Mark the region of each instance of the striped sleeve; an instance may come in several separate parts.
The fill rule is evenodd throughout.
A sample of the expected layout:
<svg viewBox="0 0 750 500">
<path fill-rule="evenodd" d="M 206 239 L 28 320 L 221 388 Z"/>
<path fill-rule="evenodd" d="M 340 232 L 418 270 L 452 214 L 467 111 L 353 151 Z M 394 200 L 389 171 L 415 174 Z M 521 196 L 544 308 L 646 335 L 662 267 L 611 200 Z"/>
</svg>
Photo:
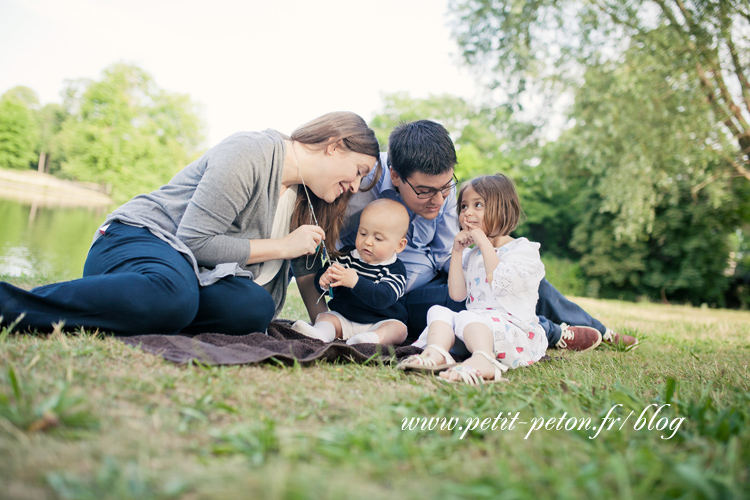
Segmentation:
<svg viewBox="0 0 750 500">
<path fill-rule="evenodd" d="M 403 264 L 399 259 L 387 266 L 373 266 L 352 258 L 343 258 L 348 261 L 346 265 L 356 270 L 360 278 L 351 292 L 373 308 L 385 308 L 391 306 L 405 293 L 406 283 L 406 272 Z"/>
</svg>

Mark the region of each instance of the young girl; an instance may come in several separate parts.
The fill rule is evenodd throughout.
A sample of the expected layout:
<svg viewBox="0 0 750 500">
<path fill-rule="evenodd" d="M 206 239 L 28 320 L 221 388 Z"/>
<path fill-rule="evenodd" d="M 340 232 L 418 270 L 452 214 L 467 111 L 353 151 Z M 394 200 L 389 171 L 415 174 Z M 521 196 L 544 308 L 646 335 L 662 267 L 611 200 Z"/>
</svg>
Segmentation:
<svg viewBox="0 0 750 500">
<path fill-rule="evenodd" d="M 508 177 L 498 174 L 476 178 L 462 187 L 458 197 L 459 222 L 462 229 L 454 239 L 448 282 L 450 297 L 457 301 L 466 300 L 466 311 L 455 312 L 442 306 L 433 306 L 427 313 L 428 330 L 414 345 L 427 345 L 422 354 L 409 357 L 398 366 L 402 369 L 437 371 L 448 368 L 439 375 L 447 381 L 462 381 L 475 386 L 485 380 L 499 380 L 505 370 L 535 363 L 545 354 L 548 339 L 535 314 L 539 283 L 544 276 L 544 268 L 539 255 L 539 245 L 524 238 L 514 239 L 508 235 L 518 226 L 522 211 L 514 185 Z M 460 365 L 456 365 L 448 352 L 458 337 L 473 355 Z"/>
</svg>

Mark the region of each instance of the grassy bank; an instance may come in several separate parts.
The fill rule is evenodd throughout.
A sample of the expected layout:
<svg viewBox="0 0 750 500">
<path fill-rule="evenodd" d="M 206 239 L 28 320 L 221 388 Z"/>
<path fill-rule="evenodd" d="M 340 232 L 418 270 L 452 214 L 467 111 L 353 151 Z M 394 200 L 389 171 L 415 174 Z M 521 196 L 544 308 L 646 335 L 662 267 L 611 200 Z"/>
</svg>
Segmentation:
<svg viewBox="0 0 750 500">
<path fill-rule="evenodd" d="M 578 302 L 610 326 L 643 336 L 643 346 L 631 353 L 602 348 L 586 354 L 550 353 L 554 360 L 508 374 L 509 383 L 474 388 L 451 386 L 427 376 L 403 374 L 386 365 L 321 364 L 307 367 L 277 365 L 230 367 L 177 366 L 108 338 L 92 335 L 18 336 L 3 330 L 0 342 L 0 497 L 18 499 L 59 498 L 176 498 L 199 499 L 254 498 L 288 499 L 503 498 L 739 498 L 748 496 L 750 452 L 750 313 L 582 299 Z M 401 430 L 422 417 L 453 419 L 454 429 Z M 301 301 L 293 292 L 283 316 L 293 319 L 302 315 Z M 481 419 L 491 419 L 481 431 Z"/>
<path fill-rule="evenodd" d="M 0 168 L 0 195 L 4 198 L 36 205 L 56 207 L 81 207 L 104 208 L 111 206 L 113 202 L 111 198 L 99 190 L 97 186 L 87 183 L 80 183 L 62 179 L 46 174 L 31 170 L 16 170 L 4 168 Z"/>
</svg>

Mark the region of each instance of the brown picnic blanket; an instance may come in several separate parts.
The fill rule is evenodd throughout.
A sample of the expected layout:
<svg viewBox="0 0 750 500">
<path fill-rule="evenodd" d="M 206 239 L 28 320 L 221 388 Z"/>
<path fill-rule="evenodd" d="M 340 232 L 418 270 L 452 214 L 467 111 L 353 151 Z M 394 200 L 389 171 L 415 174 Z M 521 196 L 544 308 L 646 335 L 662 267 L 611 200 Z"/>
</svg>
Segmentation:
<svg viewBox="0 0 750 500">
<path fill-rule="evenodd" d="M 254 333 L 238 336 L 212 333 L 208 333 L 191 336 L 185 335 L 142 335 L 117 338 L 127 344 L 160 356 L 167 360 L 180 364 L 196 361 L 206 365 L 230 365 L 262 363 L 273 358 L 286 363 L 310 364 L 316 360 L 363 363 L 371 359 L 388 360 L 394 357 L 398 360 L 412 354 L 421 353 L 421 349 L 411 346 L 395 347 L 372 344 L 362 344 L 350 346 L 339 340 L 332 343 L 327 343 L 304 336 L 290 329 L 292 322 L 287 320 L 278 320 L 271 323 L 266 333 Z"/>
</svg>

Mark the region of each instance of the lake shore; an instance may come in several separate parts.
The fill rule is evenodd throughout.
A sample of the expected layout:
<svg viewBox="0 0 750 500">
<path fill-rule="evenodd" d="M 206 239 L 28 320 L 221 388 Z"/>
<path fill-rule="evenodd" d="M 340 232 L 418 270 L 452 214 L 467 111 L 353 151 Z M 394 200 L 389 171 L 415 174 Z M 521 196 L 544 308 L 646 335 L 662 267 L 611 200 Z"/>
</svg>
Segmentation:
<svg viewBox="0 0 750 500">
<path fill-rule="evenodd" d="M 30 170 L 25 171 L 4 169 L 0 168 L 0 198 L 15 200 L 24 203 L 53 207 L 106 207 L 113 204 L 112 199 L 104 193 L 72 181 L 60 179 L 48 174 L 44 174 Z"/>
</svg>

